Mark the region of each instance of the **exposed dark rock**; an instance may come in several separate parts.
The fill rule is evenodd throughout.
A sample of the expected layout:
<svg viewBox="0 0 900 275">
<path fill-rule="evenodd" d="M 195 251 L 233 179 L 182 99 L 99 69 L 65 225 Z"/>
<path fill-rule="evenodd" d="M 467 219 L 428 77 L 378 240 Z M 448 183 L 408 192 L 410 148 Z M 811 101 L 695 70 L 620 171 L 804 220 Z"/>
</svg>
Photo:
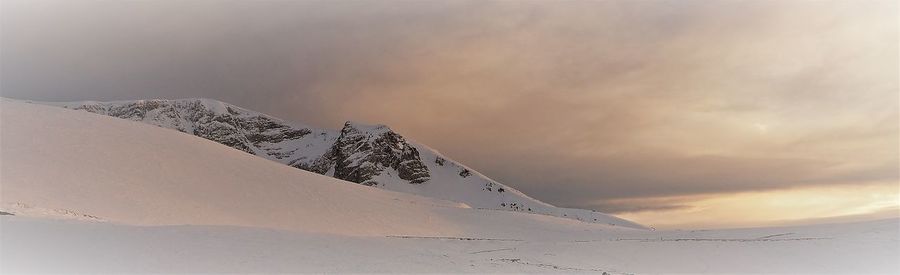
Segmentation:
<svg viewBox="0 0 900 275">
<path fill-rule="evenodd" d="M 422 184 L 430 179 L 428 168 L 421 160 L 417 149 L 405 141 L 403 137 L 384 126 L 369 126 L 346 123 L 337 138 L 323 131 L 315 136 L 310 128 L 297 127 L 280 120 L 213 100 L 197 99 L 181 100 L 145 100 L 130 102 L 81 104 L 67 107 L 152 124 L 205 138 L 245 152 L 278 160 L 293 167 L 321 174 L 333 173 L 333 177 L 371 186 L 377 185 L 374 179 L 388 168 L 395 170 L 397 177 L 412 184 Z M 308 153 L 302 150 L 311 145 L 328 148 L 324 153 Z M 298 148 L 297 143 L 305 138 L 314 139 L 306 143 L 306 147 Z"/>
<path fill-rule="evenodd" d="M 469 177 L 471 174 L 470 170 L 466 169 L 467 168 L 462 168 L 459 173 L 460 176 L 464 178 Z"/>
<path fill-rule="evenodd" d="M 237 107 L 225 106 L 226 112 L 216 112 L 208 107 L 202 99 L 173 101 L 165 100 L 146 100 L 117 104 L 87 104 L 74 107 L 76 109 L 137 121 L 142 121 L 164 127 L 171 128 L 217 142 L 248 153 L 255 154 L 259 151 L 270 151 L 259 148 L 263 142 L 273 144 L 288 140 L 301 138 L 312 132 L 306 128 L 296 129 L 280 121 L 250 112 L 241 112 Z M 280 158 L 285 158 L 284 152 L 272 152 L 273 157 Z M 217 102 L 213 104 L 225 104 Z"/>
<path fill-rule="evenodd" d="M 379 175 L 388 167 L 396 170 L 400 178 L 414 184 L 424 183 L 430 179 L 429 170 L 421 160 L 417 149 L 406 142 L 404 138 L 384 126 L 361 127 L 347 121 L 342 129 L 339 137 L 326 156 L 331 159 L 334 164 L 334 177 L 370 186 L 378 184 L 373 178 Z"/>
</svg>

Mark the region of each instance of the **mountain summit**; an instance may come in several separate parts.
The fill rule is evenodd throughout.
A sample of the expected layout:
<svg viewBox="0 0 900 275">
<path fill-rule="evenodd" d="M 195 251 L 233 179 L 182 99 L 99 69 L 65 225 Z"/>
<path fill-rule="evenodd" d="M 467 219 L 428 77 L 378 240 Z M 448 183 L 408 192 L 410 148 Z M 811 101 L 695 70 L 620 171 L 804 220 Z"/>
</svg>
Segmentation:
<svg viewBox="0 0 900 275">
<path fill-rule="evenodd" d="M 167 100 L 146 100 L 103 102 L 72 102 L 40 103 L 141 122 L 175 130 L 217 142 L 241 151 L 304 170 L 368 186 L 459 202 L 475 208 L 517 211 L 569 218 L 589 222 L 636 227 L 640 225 L 591 210 L 559 208 L 534 199 L 514 189 L 499 183 L 469 168 L 442 155 L 434 149 L 407 139 L 384 125 L 369 125 L 347 121 L 340 130 L 318 129 L 301 124 L 288 122 L 278 118 L 211 99 L 187 99 Z"/>
</svg>

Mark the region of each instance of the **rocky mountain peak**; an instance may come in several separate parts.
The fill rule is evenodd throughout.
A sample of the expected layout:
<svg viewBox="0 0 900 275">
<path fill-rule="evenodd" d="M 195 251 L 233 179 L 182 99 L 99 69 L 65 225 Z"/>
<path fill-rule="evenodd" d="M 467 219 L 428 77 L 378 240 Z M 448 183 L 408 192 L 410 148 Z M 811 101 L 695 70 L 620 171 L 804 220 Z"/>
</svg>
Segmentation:
<svg viewBox="0 0 900 275">
<path fill-rule="evenodd" d="M 363 132 L 373 134 L 379 134 L 387 132 L 393 132 L 388 126 L 380 124 L 366 124 L 358 122 L 350 121 L 346 121 L 343 126 L 341 130 L 343 132 Z"/>
<path fill-rule="evenodd" d="M 334 177 L 370 186 L 379 185 L 375 178 L 389 168 L 395 170 L 399 178 L 413 184 L 426 183 L 430 178 L 429 170 L 420 157 L 418 150 L 412 146 L 400 135 L 383 125 L 366 125 L 348 121 L 344 125 L 338 138 L 332 148 L 330 155 L 334 162 Z"/>
</svg>

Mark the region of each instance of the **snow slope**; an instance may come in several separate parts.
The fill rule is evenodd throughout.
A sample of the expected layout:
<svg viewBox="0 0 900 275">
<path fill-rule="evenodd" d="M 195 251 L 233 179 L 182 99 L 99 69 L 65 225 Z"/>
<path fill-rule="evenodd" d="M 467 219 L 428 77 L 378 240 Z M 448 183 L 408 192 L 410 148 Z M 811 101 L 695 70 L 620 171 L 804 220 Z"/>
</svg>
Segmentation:
<svg viewBox="0 0 900 275">
<path fill-rule="evenodd" d="M 179 99 L 175 100 L 148 100 L 101 102 L 40 102 L 44 104 L 97 113 L 150 124 L 198 136 L 224 144 L 236 149 L 297 168 L 369 186 L 464 203 L 474 208 L 481 208 L 535 213 L 590 222 L 640 227 L 636 224 L 590 210 L 558 208 L 525 195 L 443 155 L 429 147 L 406 138 L 383 125 L 367 125 L 348 121 L 340 130 L 318 129 L 299 123 L 293 123 L 212 99 Z"/>
<path fill-rule="evenodd" d="M 185 224 L 245 226 L 351 235 L 464 235 L 469 229 L 496 228 L 496 233 L 512 230 L 503 225 L 506 219 L 527 219 L 539 226 L 547 224 L 570 224 L 574 226 L 597 228 L 602 226 L 537 215 L 486 210 L 472 211 L 464 204 L 362 186 L 293 168 L 238 151 L 208 140 L 130 121 L 73 110 L 3 100 L 0 106 L 0 201 L 5 212 L 50 215 L 93 217 L 99 220 L 138 225 L 170 225 Z M 471 215 L 497 216 L 472 227 Z"/>
</svg>

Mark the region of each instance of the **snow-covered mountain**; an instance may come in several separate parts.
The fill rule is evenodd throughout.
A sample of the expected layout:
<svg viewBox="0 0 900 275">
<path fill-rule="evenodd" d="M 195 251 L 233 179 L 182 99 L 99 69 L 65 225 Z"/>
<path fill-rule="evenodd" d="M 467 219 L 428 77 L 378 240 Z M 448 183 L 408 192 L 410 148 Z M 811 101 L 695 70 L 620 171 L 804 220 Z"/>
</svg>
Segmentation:
<svg viewBox="0 0 900 275">
<path fill-rule="evenodd" d="M 242 151 L 297 168 L 364 185 L 463 203 L 474 208 L 527 212 L 575 219 L 583 221 L 632 226 L 638 225 L 590 210 L 556 207 L 532 198 L 455 161 L 424 145 L 408 139 L 384 125 L 367 125 L 347 121 L 340 130 L 318 129 L 303 124 L 291 122 L 215 100 L 207 99 L 179 99 L 175 100 L 147 100 L 104 102 L 39 102 L 44 104 L 91 112 L 155 125 L 202 137 Z"/>
<path fill-rule="evenodd" d="M 368 187 L 305 171 L 260 158 L 206 139 L 144 124 L 90 113 L 32 104 L 0 100 L 0 185 L 0 211 L 20 216 L 45 217 L 101 221 L 138 225 L 224 225 L 360 236 L 411 235 L 464 236 L 476 232 L 482 235 L 512 234 L 519 230 L 542 228 L 557 230 L 572 226 L 583 228 L 612 228 L 605 224 L 590 224 L 567 219 L 515 212 L 472 209 L 461 203 Z M 604 222 L 629 226 L 633 223 L 609 216 Z M 509 227 L 508 224 L 519 224 L 526 228 Z"/>
<path fill-rule="evenodd" d="M 691 230 L 651 231 L 520 212 L 468 208 L 464 204 L 359 185 L 262 159 L 213 141 L 146 124 L 78 111 L 0 99 L 0 274 L 41 273 L 368 273 L 380 272 L 427 273 L 579 273 L 638 274 L 677 273 L 898 274 L 898 219 L 849 224 L 721 230 Z M 411 186 L 426 186 L 443 176 L 430 169 L 431 180 Z M 609 216 L 602 223 L 630 224 Z M 428 158 L 422 150 L 420 159 Z"/>
</svg>

